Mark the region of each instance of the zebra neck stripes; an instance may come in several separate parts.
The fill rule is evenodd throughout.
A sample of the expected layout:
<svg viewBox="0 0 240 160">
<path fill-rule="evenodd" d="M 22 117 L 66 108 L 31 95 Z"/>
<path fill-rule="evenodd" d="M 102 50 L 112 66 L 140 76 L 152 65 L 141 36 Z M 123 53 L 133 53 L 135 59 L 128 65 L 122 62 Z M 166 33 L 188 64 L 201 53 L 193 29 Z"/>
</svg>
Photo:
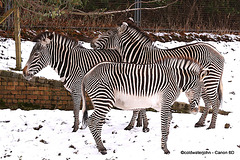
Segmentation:
<svg viewBox="0 0 240 160">
<path fill-rule="evenodd" d="M 77 80 L 77 77 L 83 77 L 92 67 L 101 62 L 105 61 L 109 61 L 120 62 L 120 57 L 119 53 L 115 50 L 105 49 L 104 50 L 86 49 L 79 45 L 78 42 L 68 38 L 68 37 L 56 34 L 55 34 L 49 45 L 47 45 L 47 48 L 51 57 L 49 62 L 52 68 L 59 74 L 61 79 L 64 83 L 66 88 L 70 91 L 72 90 L 73 86 L 73 84 L 81 80 Z"/>
</svg>

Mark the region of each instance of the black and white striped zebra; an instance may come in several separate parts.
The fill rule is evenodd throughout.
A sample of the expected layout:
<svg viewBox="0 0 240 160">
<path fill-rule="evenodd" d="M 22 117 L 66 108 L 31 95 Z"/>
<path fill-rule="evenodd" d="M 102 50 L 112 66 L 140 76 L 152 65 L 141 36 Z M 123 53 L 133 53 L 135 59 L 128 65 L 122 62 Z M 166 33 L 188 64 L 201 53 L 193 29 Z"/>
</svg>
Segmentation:
<svg viewBox="0 0 240 160">
<path fill-rule="evenodd" d="M 82 83 L 82 93 L 87 92 L 94 106 L 94 111 L 88 119 L 86 107 L 86 99 L 85 94 L 82 94 L 83 98 L 83 117 L 82 128 L 86 128 L 88 126 L 96 142 L 98 150 L 103 154 L 108 153 L 102 142 L 101 137 L 101 131 L 106 115 L 110 110 L 114 106 L 121 109 L 128 110 L 136 110 L 148 108 L 153 108 L 161 113 L 162 148 L 165 154 L 169 154 L 170 153 L 167 147 L 167 138 L 168 138 L 170 122 L 172 117 L 171 110 L 171 105 L 178 97 L 181 91 L 186 92 L 190 102 L 192 111 L 196 112 L 198 110 L 194 107 L 198 106 L 203 83 L 202 82 L 203 77 L 208 74 L 208 70 L 203 70 L 198 63 L 194 63 L 193 61 L 184 59 L 165 59 L 157 63 L 145 65 L 124 63 L 104 62 L 99 64 L 90 70 L 85 76 Z"/>
<path fill-rule="evenodd" d="M 99 35 L 97 39 L 93 39 L 93 41 L 91 44 L 92 47 L 98 49 L 112 49 L 117 50 L 123 52 L 138 52 L 138 47 L 134 49 L 134 47 L 126 47 L 127 50 L 125 51 L 121 49 L 125 49 L 125 47 L 121 47 L 120 49 L 120 40 L 118 36 L 117 37 L 118 31 L 118 30 L 114 28 L 115 29 L 109 30 L 101 35 Z M 135 121 L 138 115 L 137 123 L 137 127 L 141 127 L 142 125 L 142 120 L 143 122 L 143 132 L 148 132 L 149 130 L 148 125 L 148 121 L 146 113 L 146 110 L 135 110 L 137 111 L 133 111 L 133 115 L 130 122 L 126 128 L 125 126 L 125 130 L 131 130 L 133 127 L 135 123 Z M 124 59 L 122 55 L 122 62 L 136 63 L 140 63 L 141 64 L 139 61 L 131 60 L 134 59 L 137 57 L 132 57 L 128 59 Z M 151 41 L 148 39 L 147 38 L 145 42 L 141 41 L 139 42 L 143 44 L 147 43 L 151 44 Z M 144 36 L 146 35 L 141 33 L 137 35 L 141 37 Z M 146 59 L 142 57 L 143 58 L 138 58 L 139 60 L 142 59 Z M 142 39 L 144 38 L 139 38 Z"/>
<path fill-rule="evenodd" d="M 92 67 L 101 62 L 107 61 L 120 62 L 121 60 L 120 56 L 118 51 L 114 50 L 106 49 L 100 50 L 90 49 L 86 49 L 75 40 L 59 34 L 48 32 L 43 32 L 34 38 L 33 41 L 36 42 L 31 52 L 29 59 L 26 64 L 23 70 L 23 74 L 26 79 L 29 80 L 36 74 L 40 71 L 45 67 L 49 65 L 57 72 L 60 77 L 62 82 L 64 83 L 64 87 L 71 93 L 74 104 L 74 121 L 73 132 L 77 131 L 79 127 L 79 114 L 81 98 L 81 87 L 82 79 L 84 76 Z"/>
<path fill-rule="evenodd" d="M 210 107 L 212 106 L 213 110 L 212 119 L 208 129 L 215 128 L 217 116 L 219 108 L 222 98 L 222 77 L 224 65 L 224 57 L 212 46 L 206 43 L 199 43 L 191 44 L 184 46 L 176 48 L 166 50 L 157 48 L 153 46 L 150 38 L 130 21 L 127 21 L 127 23 L 125 22 L 116 30 L 107 32 L 100 36 L 91 43 L 92 47 L 97 48 L 116 48 L 120 53 L 124 62 L 133 63 L 143 64 L 150 63 L 154 63 L 166 57 L 170 57 L 174 58 L 179 57 L 186 58 L 190 58 L 198 62 L 205 68 L 209 69 L 210 73 L 203 80 L 206 87 L 202 92 L 202 97 L 204 101 L 205 105 L 204 112 L 199 120 L 195 125 L 195 127 L 200 127 L 204 126 L 205 120 Z"/>
</svg>

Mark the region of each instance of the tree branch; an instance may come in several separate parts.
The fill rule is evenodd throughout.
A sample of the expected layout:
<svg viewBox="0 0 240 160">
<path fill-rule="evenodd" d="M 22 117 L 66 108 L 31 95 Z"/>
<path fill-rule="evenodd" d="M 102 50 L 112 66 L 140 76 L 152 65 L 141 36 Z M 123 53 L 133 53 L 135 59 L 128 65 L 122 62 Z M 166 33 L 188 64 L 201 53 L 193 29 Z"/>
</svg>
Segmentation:
<svg viewBox="0 0 240 160">
<path fill-rule="evenodd" d="M 86 12 L 79 10 L 75 11 L 63 10 L 65 7 L 62 9 L 60 10 L 63 11 L 67 14 L 78 15 L 84 16 L 97 15 L 106 15 L 111 14 L 124 13 L 132 11 L 141 10 L 153 10 L 162 9 L 167 7 L 171 5 L 176 3 L 179 0 L 176 0 L 172 2 L 165 5 L 166 6 L 162 6 L 151 8 L 130 8 L 137 3 L 140 3 L 138 2 L 134 2 L 136 3 L 131 4 L 129 8 L 122 10 L 113 11 L 99 12 L 101 11 Z M 25 7 L 24 6 L 19 4 L 19 8 L 20 7 L 23 9 L 38 15 L 42 15 L 43 17 L 44 13 L 43 13 L 29 9 Z M 156 1 L 147 1 L 149 2 L 144 1 L 140 1 L 141 4 L 142 3 L 152 3 Z M 42 7 L 44 7 L 43 5 Z"/>
<path fill-rule="evenodd" d="M 143 3 L 147 4 L 148 3 L 153 3 L 157 1 L 155 0 L 151 1 L 143 1 L 135 2 L 128 7 L 128 9 L 132 8 L 133 5 L 134 7 L 134 5 L 139 3 Z"/>
<path fill-rule="evenodd" d="M 129 8 L 124 10 L 113 11 L 99 12 L 76 12 L 68 11 L 69 14 L 80 15 L 104 15 L 113 14 L 120 13 L 124 13 L 132 11 L 141 10 L 155 10 L 165 8 L 171 5 L 176 3 L 179 0 L 176 0 L 164 6 L 162 6 L 151 8 L 131 8 L 133 9 Z M 129 6 L 132 6 L 136 3 L 133 4 Z M 148 1 L 151 2 L 153 1 Z"/>
</svg>

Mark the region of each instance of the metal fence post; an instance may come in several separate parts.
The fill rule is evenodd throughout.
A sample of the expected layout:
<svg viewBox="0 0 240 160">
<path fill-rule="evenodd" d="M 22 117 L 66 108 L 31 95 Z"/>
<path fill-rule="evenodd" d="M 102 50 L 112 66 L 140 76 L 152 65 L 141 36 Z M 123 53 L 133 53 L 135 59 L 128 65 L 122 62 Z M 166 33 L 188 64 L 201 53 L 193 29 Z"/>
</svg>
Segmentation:
<svg viewBox="0 0 240 160">
<path fill-rule="evenodd" d="M 141 25 L 141 10 L 139 9 L 140 10 L 135 10 L 134 15 L 134 20 L 137 26 L 140 27 Z M 135 0 L 135 7 L 136 9 L 141 8 L 141 0 Z"/>
<path fill-rule="evenodd" d="M 5 0 L 5 8 L 4 6 L 5 10 L 5 14 L 7 12 L 13 8 L 13 0 Z M 6 29 L 9 30 L 13 27 L 12 24 L 13 20 L 13 16 L 11 14 L 7 17 L 6 24 Z"/>
</svg>

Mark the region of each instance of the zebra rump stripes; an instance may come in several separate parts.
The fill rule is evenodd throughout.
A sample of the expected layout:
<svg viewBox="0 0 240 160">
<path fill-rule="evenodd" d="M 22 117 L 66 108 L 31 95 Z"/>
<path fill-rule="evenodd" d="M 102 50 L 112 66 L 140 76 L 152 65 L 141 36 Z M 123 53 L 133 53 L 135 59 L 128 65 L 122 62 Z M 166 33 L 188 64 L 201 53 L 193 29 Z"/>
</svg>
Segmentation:
<svg viewBox="0 0 240 160">
<path fill-rule="evenodd" d="M 158 63 L 146 65 L 142 65 L 122 63 L 113 63 L 107 62 L 101 63 L 91 69 L 85 76 L 82 83 L 82 93 L 87 92 L 94 106 L 94 111 L 91 116 L 87 119 L 86 100 L 85 94 L 82 94 L 83 98 L 83 117 L 82 128 L 86 128 L 88 126 L 96 142 L 98 150 L 103 154 L 108 153 L 102 142 L 101 137 L 101 131 L 106 115 L 113 106 L 126 110 L 136 110 L 148 108 L 150 107 L 161 112 L 162 145 L 162 149 L 166 155 L 170 153 L 167 147 L 167 140 L 169 132 L 169 128 L 172 115 L 171 114 L 171 105 L 179 95 L 181 91 L 187 92 L 192 111 L 197 112 L 196 106 L 198 106 L 199 102 L 202 85 L 203 85 L 202 80 L 204 76 L 208 73 L 206 70 L 202 70 L 199 64 L 195 63 L 190 60 L 180 59 L 166 59 Z"/>
</svg>

